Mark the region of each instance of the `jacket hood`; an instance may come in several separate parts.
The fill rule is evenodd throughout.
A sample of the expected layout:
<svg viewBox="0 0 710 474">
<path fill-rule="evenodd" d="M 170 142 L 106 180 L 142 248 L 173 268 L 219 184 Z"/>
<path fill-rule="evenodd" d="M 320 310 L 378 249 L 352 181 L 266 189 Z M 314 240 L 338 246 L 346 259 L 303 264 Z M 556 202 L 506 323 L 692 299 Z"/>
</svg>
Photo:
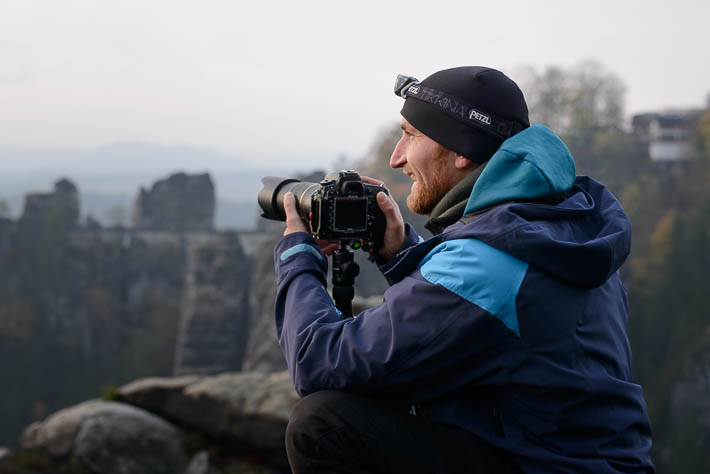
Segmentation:
<svg viewBox="0 0 710 474">
<path fill-rule="evenodd" d="M 469 198 L 464 214 L 468 214 L 500 202 L 518 199 L 531 199 L 558 194 L 571 188 L 575 178 L 575 164 L 567 146 L 549 129 L 543 125 L 535 124 L 505 141 L 492 157 L 476 182 Z"/>
<path fill-rule="evenodd" d="M 631 234 L 630 223 L 619 202 L 603 185 L 586 176 L 575 177 L 574 163 L 567 147 L 553 132 L 541 125 L 534 125 L 503 143 L 477 181 L 470 196 L 465 213 L 469 214 L 499 204 L 466 225 L 466 218 L 448 228 L 443 236 L 444 240 L 469 237 L 474 237 L 519 259 L 576 286 L 583 287 L 598 287 L 622 266 L 630 250 Z M 565 198 L 555 206 L 528 201 L 564 192 Z"/>
</svg>

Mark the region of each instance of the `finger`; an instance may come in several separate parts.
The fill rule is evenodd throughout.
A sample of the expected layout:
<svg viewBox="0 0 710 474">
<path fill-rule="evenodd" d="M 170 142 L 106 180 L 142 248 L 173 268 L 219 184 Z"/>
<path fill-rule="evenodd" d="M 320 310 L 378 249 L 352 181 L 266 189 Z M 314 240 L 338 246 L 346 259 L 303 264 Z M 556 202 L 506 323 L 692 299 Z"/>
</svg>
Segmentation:
<svg viewBox="0 0 710 474">
<path fill-rule="evenodd" d="M 322 249 L 335 246 L 333 247 L 339 248 L 340 244 L 336 242 L 330 242 L 332 241 L 318 239 L 316 241 L 320 248 Z"/>
<path fill-rule="evenodd" d="M 337 243 L 331 242 L 327 240 L 315 240 L 319 246 L 321 251 L 324 255 L 329 256 L 341 246 Z"/>
<path fill-rule="evenodd" d="M 378 205 L 382 211 L 388 221 L 392 218 L 395 218 L 397 214 L 396 210 L 396 206 L 392 198 L 383 192 L 379 192 L 376 196 L 377 201 Z"/>
<path fill-rule="evenodd" d="M 379 252 L 381 257 L 388 260 L 400 249 L 405 240 L 404 229 L 404 225 L 399 208 L 392 197 L 383 192 L 379 192 L 376 196 L 377 202 L 385 217 L 386 221 L 386 225 L 383 242 Z"/>
<path fill-rule="evenodd" d="M 324 247 L 321 247 L 321 250 L 324 255 L 328 256 L 332 255 L 335 251 L 339 249 L 339 244 L 330 244 Z"/>
<path fill-rule="evenodd" d="M 300 216 L 297 211 L 295 199 L 293 193 L 289 192 L 284 195 L 284 209 L 286 216 L 286 228 L 284 235 L 296 232 L 307 232 L 307 229 Z"/>
<path fill-rule="evenodd" d="M 361 176 L 362 181 L 367 183 L 376 185 L 380 186 L 384 185 L 384 182 L 380 180 L 373 178 L 365 176 Z"/>
<path fill-rule="evenodd" d="M 287 192 L 284 196 L 283 203 L 287 224 L 291 218 L 298 217 L 295 200 L 295 195 L 291 192 Z"/>
</svg>

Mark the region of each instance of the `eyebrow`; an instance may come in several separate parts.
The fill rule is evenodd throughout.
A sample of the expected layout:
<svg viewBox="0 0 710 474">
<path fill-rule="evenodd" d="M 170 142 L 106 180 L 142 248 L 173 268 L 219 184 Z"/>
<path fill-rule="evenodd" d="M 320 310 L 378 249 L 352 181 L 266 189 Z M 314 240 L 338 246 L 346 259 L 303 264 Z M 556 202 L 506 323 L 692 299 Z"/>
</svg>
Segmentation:
<svg viewBox="0 0 710 474">
<path fill-rule="evenodd" d="M 413 134 L 414 130 L 412 126 L 408 124 L 402 123 L 400 123 L 400 129 L 408 133 Z"/>
</svg>

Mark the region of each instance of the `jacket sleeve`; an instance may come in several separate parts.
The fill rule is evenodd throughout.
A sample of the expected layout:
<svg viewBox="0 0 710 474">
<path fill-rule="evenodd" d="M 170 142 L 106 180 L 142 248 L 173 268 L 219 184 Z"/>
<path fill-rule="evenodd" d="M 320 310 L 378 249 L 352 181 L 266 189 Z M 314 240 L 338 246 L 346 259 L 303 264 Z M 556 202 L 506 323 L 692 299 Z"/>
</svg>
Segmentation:
<svg viewBox="0 0 710 474">
<path fill-rule="evenodd" d="M 419 235 L 411 224 L 407 223 L 405 225 L 405 241 L 393 258 L 388 261 L 383 261 L 376 259 L 378 267 L 385 277 L 390 285 L 396 282 L 389 277 L 390 270 L 398 264 L 406 253 L 407 250 L 416 245 L 424 241 L 424 239 Z"/>
<path fill-rule="evenodd" d="M 393 396 L 406 403 L 415 403 L 431 399 L 471 382 L 499 383 L 505 379 L 510 363 L 508 346 L 517 340 L 516 334 L 497 317 L 443 285 L 427 280 L 418 269 L 388 289 L 381 305 L 364 311 L 355 318 L 343 318 L 333 304 L 324 286 L 327 265 L 315 242 L 307 233 L 297 233 L 284 237 L 277 245 L 275 254 L 277 278 L 276 321 L 278 338 L 296 389 L 302 395 L 321 390 L 334 389 Z"/>
</svg>

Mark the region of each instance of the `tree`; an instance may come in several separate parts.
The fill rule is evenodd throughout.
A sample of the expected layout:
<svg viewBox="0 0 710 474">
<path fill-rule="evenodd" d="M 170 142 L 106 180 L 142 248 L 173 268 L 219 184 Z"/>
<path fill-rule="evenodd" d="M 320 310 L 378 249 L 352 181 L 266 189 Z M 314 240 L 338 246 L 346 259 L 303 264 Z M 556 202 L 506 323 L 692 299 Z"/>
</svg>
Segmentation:
<svg viewBox="0 0 710 474">
<path fill-rule="evenodd" d="M 382 129 L 374 141 L 367 156 L 359 163 L 357 168 L 362 174 L 383 180 L 398 203 L 404 220 L 414 226 L 420 235 L 429 235 L 429 231 L 424 228 L 425 217 L 413 214 L 406 205 L 406 197 L 409 195 L 412 183 L 411 179 L 399 169 L 390 168 L 389 161 L 390 157 L 402 133 L 398 122 L 391 125 Z"/>
<path fill-rule="evenodd" d="M 698 122 L 697 129 L 699 140 L 699 146 L 701 149 L 701 159 L 710 156 L 710 103 L 709 105 L 707 110 L 701 117 Z M 708 97 L 709 102 L 710 102 L 710 94 Z"/>
<path fill-rule="evenodd" d="M 625 86 L 617 75 L 608 71 L 599 63 L 592 61 L 584 61 L 568 69 L 557 66 L 550 66 L 541 72 L 529 67 L 520 70 L 521 79 L 520 84 L 524 91 L 529 108 L 531 123 L 543 123 L 579 148 L 591 146 L 596 133 L 603 131 L 619 131 L 623 128 Z"/>
</svg>

